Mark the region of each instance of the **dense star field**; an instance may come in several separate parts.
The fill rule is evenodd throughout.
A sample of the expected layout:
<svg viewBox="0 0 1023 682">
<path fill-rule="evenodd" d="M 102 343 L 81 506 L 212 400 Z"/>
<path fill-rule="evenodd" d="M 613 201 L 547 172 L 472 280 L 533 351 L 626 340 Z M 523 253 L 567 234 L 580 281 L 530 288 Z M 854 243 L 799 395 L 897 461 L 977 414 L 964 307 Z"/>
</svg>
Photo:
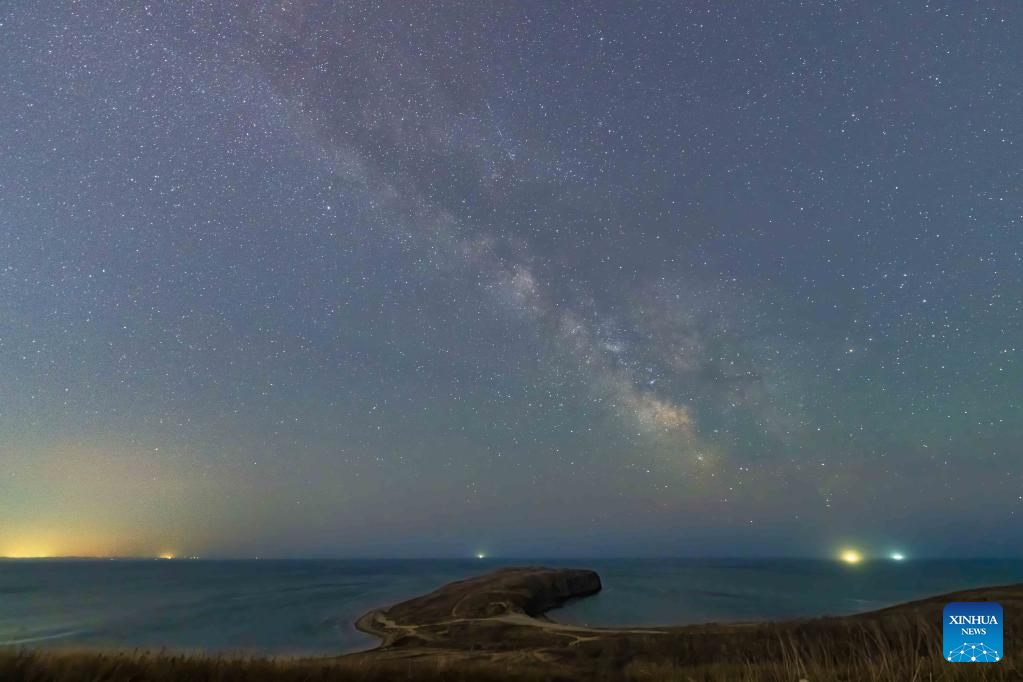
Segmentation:
<svg viewBox="0 0 1023 682">
<path fill-rule="evenodd" d="M 990 556 L 1013 552 L 1023 514 L 1023 5 L 1015 2 L 951 3 L 343 3 L 324 0 L 124 3 L 6 2 L 0 14 L 0 555 L 356 556 L 831 555 L 847 545 L 869 554 Z"/>
</svg>

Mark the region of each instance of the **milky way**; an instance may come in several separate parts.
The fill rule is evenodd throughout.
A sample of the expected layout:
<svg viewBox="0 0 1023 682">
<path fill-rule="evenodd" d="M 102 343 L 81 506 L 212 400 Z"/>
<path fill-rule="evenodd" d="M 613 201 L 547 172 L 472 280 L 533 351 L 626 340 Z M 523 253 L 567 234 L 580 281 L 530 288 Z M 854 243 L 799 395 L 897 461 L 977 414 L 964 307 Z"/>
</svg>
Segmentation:
<svg viewBox="0 0 1023 682">
<path fill-rule="evenodd" d="M 1023 194 L 1023 75 L 1023 9 L 1013 3 L 638 4 L 292 2 L 10 3 L 0 20 L 0 553 L 268 556 L 829 555 L 848 542 L 876 554 L 1002 555 L 1023 514 Z"/>
</svg>

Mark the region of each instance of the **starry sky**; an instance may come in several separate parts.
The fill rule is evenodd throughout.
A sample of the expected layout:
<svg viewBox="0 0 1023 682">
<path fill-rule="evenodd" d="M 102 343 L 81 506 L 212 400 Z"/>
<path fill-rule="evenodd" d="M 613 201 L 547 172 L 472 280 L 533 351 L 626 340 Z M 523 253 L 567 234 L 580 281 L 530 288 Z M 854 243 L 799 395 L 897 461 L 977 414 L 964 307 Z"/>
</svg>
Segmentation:
<svg viewBox="0 0 1023 682">
<path fill-rule="evenodd" d="M 841 546 L 913 556 L 991 556 L 1016 551 L 1023 514 L 1023 5 L 1017 2 L 520 3 L 271 1 L 79 2 L 7 2 L 0 10 L 0 555 L 195 555 L 232 557 L 493 556 L 831 556 Z"/>
</svg>

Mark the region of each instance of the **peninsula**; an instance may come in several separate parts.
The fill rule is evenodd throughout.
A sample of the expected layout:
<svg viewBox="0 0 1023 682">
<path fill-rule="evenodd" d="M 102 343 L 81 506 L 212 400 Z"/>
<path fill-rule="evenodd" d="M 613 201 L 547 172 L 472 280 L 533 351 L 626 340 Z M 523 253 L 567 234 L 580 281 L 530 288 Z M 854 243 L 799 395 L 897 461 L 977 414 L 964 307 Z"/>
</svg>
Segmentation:
<svg viewBox="0 0 1023 682">
<path fill-rule="evenodd" d="M 377 648 L 328 659 L 275 660 L 191 657 L 171 654 L 0 652 L 0 679 L 12 682 L 35 680 L 70 681 L 187 680 L 283 682 L 317 681 L 378 682 L 397 679 L 428 682 L 466 682 L 599 680 L 737 682 L 855 681 L 904 682 L 908 680 L 1008 682 L 1022 680 L 1023 631 L 1015 621 L 1023 611 L 1023 584 L 963 591 L 924 599 L 864 614 L 769 623 L 708 624 L 676 627 L 594 628 L 557 623 L 546 615 L 567 601 L 593 595 L 602 588 L 600 577 L 593 570 L 517 567 L 450 583 L 428 594 L 363 614 L 355 626 L 381 639 Z M 996 664 L 950 664 L 943 659 L 941 636 L 942 608 L 950 601 L 996 601 L 1006 613 L 1004 659 Z"/>
<path fill-rule="evenodd" d="M 527 567 L 506 569 L 449 584 L 429 594 L 363 615 L 356 627 L 381 638 L 380 648 L 348 656 L 348 660 L 390 665 L 431 662 L 441 668 L 477 670 L 511 679 L 541 675 L 543 679 L 780 679 L 914 679 L 912 670 L 936 670 L 935 679 L 944 679 L 950 673 L 941 653 L 941 610 L 949 601 L 998 601 L 1008 613 L 1023 613 L 1023 585 L 979 589 L 934 597 L 864 614 L 773 623 L 712 624 L 650 628 L 592 628 L 557 623 L 544 615 L 568 600 L 585 597 L 601 590 L 600 576 L 588 570 Z M 1001 668 L 985 671 L 983 679 L 1020 679 L 1019 670 L 1008 657 Z M 1018 631 L 1006 627 L 1006 648 L 1020 644 Z M 972 679 L 961 670 L 948 679 Z"/>
</svg>

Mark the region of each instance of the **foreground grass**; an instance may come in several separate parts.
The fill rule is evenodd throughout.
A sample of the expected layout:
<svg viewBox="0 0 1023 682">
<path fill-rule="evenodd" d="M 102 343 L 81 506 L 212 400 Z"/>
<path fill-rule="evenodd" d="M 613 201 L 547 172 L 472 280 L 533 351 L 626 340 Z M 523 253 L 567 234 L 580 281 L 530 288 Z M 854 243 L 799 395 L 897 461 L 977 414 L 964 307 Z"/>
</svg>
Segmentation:
<svg viewBox="0 0 1023 682">
<path fill-rule="evenodd" d="M 1011 657 L 997 663 L 968 664 L 947 662 L 942 656 L 942 630 L 930 621 L 914 620 L 895 627 L 869 623 L 828 631 L 779 632 L 777 642 L 762 658 L 727 661 L 687 667 L 683 662 L 652 662 L 640 660 L 626 664 L 623 669 L 625 679 L 640 682 L 827 682 L 1023 682 L 1023 670 Z"/>
<path fill-rule="evenodd" d="M 1023 613 L 1023 584 L 950 593 L 861 615 L 775 623 L 689 626 L 673 628 L 589 629 L 547 627 L 542 622 L 448 616 L 448 607 L 422 625 L 399 625 L 400 635 L 378 649 L 329 659 L 285 660 L 193 656 L 162 652 L 68 652 L 0 649 L 0 682 L 398 682 L 566 682 L 574 680 L 608 682 L 1023 682 L 1023 632 L 1013 614 Z M 997 601 L 1005 609 L 1004 648 L 1009 654 L 998 663 L 949 663 L 942 657 L 942 608 L 950 601 Z M 459 592 L 454 595 L 456 605 L 467 596 Z M 437 598 L 430 598 L 425 606 L 436 606 Z"/>
<path fill-rule="evenodd" d="M 1017 682 L 1023 679 L 1023 668 L 1018 667 L 1011 656 L 996 664 L 953 664 L 941 659 L 941 630 L 930 621 L 917 620 L 896 624 L 859 623 L 840 628 L 750 628 L 748 634 L 734 633 L 726 649 L 715 648 L 714 660 L 695 663 L 707 655 L 703 638 L 682 636 L 667 642 L 662 638 L 634 642 L 626 649 L 592 649 L 585 654 L 585 663 L 544 665 L 543 659 L 511 665 L 501 660 L 446 659 L 443 655 L 396 661 L 351 657 L 321 660 L 280 660 L 197 657 L 164 653 L 48 653 L 29 651 L 0 651 L 0 680 L 7 682 L 315 682 L 331 680 L 346 682 L 420 681 L 425 682 L 493 682 L 518 679 L 527 682 L 575 680 L 626 680 L 630 682 L 905 682 Z"/>
<path fill-rule="evenodd" d="M 415 680 L 425 682 L 485 682 L 509 679 L 508 675 L 499 670 L 473 664 L 452 668 L 436 662 L 389 664 L 362 662 L 350 662 L 340 659 L 321 661 L 302 661 L 206 657 L 163 653 L 49 653 L 20 651 L 16 652 L 0 652 L 0 682 L 295 682 L 379 682 L 395 680 Z"/>
</svg>

